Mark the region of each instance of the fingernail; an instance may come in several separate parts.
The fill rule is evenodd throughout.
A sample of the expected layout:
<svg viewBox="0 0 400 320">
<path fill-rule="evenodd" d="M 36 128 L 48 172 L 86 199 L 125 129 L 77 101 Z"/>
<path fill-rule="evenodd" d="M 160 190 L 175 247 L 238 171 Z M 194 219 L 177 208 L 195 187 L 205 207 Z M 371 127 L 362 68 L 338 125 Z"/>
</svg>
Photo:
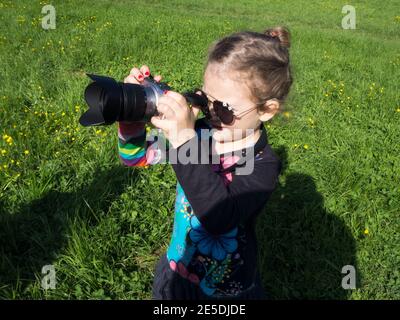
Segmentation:
<svg viewBox="0 0 400 320">
<path fill-rule="evenodd" d="M 143 79 L 143 75 L 138 75 L 138 79 L 141 80 Z"/>
<path fill-rule="evenodd" d="M 163 90 L 165 91 L 162 93 L 166 94 L 170 91 L 166 90 Z"/>
<path fill-rule="evenodd" d="M 149 76 L 150 74 L 149 70 L 148 72 L 147 70 L 145 73 L 145 76 Z"/>
</svg>

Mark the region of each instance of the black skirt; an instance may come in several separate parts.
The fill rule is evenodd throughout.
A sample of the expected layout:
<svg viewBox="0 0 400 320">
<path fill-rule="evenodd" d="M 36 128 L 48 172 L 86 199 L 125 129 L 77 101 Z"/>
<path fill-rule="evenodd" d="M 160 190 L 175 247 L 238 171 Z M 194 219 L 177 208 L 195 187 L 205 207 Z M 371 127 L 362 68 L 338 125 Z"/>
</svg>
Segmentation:
<svg viewBox="0 0 400 320">
<path fill-rule="evenodd" d="M 260 276 L 258 271 L 255 283 L 235 296 L 223 297 L 214 297 L 205 295 L 199 286 L 184 278 L 178 273 L 173 271 L 169 266 L 166 254 L 163 254 L 155 268 L 155 274 L 152 291 L 153 300 L 262 300 L 267 299 L 261 281 Z"/>
</svg>

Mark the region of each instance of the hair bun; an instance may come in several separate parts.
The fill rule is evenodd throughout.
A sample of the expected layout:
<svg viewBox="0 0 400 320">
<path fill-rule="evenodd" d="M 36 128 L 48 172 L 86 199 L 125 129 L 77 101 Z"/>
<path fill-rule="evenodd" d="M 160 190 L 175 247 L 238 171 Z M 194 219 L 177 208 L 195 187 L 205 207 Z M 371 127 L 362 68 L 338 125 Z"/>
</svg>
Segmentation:
<svg viewBox="0 0 400 320">
<path fill-rule="evenodd" d="M 287 28 L 279 26 L 278 27 L 270 28 L 264 31 L 264 34 L 273 38 L 276 38 L 278 41 L 279 39 L 280 44 L 285 47 L 288 48 L 290 47 L 290 33 Z"/>
</svg>

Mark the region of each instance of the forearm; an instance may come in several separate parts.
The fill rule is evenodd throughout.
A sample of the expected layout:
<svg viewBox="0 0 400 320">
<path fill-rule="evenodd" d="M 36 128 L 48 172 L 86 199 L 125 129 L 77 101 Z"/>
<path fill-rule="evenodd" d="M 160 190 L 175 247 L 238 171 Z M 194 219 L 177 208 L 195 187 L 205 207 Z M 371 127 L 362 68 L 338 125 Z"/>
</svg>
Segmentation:
<svg viewBox="0 0 400 320">
<path fill-rule="evenodd" d="M 119 157 L 123 164 L 130 166 L 135 166 L 142 167 L 147 165 L 146 152 L 147 146 L 145 124 L 140 122 L 134 122 L 130 123 L 122 122 L 118 122 L 118 151 Z"/>
</svg>

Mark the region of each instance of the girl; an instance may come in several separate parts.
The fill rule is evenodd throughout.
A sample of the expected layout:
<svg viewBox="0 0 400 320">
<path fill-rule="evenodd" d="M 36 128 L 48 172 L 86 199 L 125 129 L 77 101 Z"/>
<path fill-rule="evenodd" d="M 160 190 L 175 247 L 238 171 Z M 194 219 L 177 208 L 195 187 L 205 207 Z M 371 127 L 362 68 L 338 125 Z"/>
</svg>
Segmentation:
<svg viewBox="0 0 400 320">
<path fill-rule="evenodd" d="M 208 117 L 195 121 L 200 110 L 195 106 L 189 107 L 184 97 L 177 92 L 167 91 L 159 100 L 157 108 L 164 116 L 152 116 L 151 123 L 162 131 L 174 150 L 178 151 L 185 146 L 209 145 L 213 142 L 212 155 L 219 157 L 219 164 L 205 163 L 196 164 L 192 163 L 185 164 L 179 158 L 172 165 L 178 179 L 173 232 L 168 250 L 161 258 L 156 267 L 153 285 L 153 299 L 265 299 L 257 264 L 257 244 L 255 232 L 255 220 L 276 186 L 280 169 L 280 162 L 271 149 L 263 122 L 268 121 L 279 111 L 289 91 L 292 81 L 289 59 L 289 32 L 284 28 L 278 27 L 261 32 L 238 32 L 224 38 L 211 45 L 205 69 L 203 87 L 195 92 L 207 99 L 210 113 Z M 152 144 L 146 141 L 145 123 L 136 122 L 118 122 L 119 157 L 126 166 L 145 166 L 156 163 Z M 140 84 L 151 73 L 147 66 L 132 69 L 124 82 Z M 243 164 L 249 151 L 254 155 L 252 173 L 238 175 L 239 163 Z M 210 130 L 210 134 L 205 137 L 199 134 L 200 128 Z M 160 81 L 162 76 L 156 76 L 155 80 Z"/>
</svg>

